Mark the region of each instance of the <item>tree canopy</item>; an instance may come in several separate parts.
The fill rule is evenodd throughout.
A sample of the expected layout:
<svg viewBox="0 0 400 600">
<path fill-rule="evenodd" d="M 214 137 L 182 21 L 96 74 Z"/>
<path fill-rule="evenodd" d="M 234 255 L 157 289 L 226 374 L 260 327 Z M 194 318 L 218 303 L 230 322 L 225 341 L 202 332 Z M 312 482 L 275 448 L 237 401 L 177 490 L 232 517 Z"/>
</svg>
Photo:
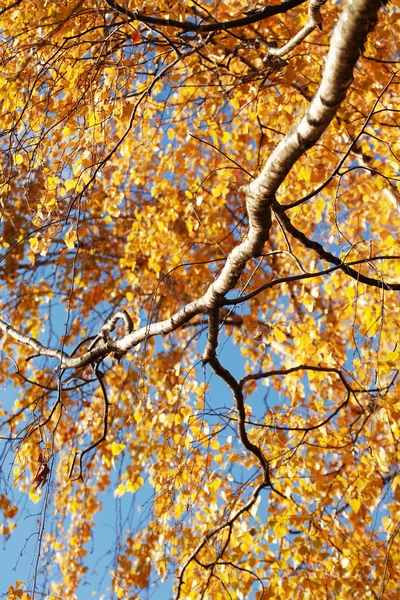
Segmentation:
<svg viewBox="0 0 400 600">
<path fill-rule="evenodd" d="M 23 530 L 28 516 L 36 515 L 33 539 L 20 546 L 32 568 L 2 591 L 8 599 L 79 599 L 84 588 L 112 599 L 150 598 L 159 585 L 165 597 L 180 599 L 396 599 L 400 590 L 400 392 L 400 261 L 399 128 L 400 124 L 398 7 L 378 0 L 290 0 L 249 5 L 245 0 L 75 0 L 4 0 L 0 1 L 1 310 L 1 450 L 0 529 L 5 545 Z M 106 511 L 116 515 L 100 569 L 90 562 L 98 537 L 98 517 Z"/>
</svg>

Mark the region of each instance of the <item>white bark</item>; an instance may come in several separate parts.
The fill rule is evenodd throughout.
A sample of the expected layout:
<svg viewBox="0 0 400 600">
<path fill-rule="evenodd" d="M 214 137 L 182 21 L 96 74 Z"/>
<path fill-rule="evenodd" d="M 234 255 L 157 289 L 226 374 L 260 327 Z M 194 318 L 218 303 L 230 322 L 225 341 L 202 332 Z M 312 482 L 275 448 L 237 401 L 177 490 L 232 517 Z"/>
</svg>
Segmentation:
<svg viewBox="0 0 400 600">
<path fill-rule="evenodd" d="M 282 57 L 290 52 L 312 33 L 316 27 L 321 27 L 322 19 L 320 12 L 320 7 L 328 1 L 326 0 L 310 0 L 309 8 L 308 11 L 309 19 L 306 25 L 288 42 L 283 46 L 279 48 L 270 48 L 268 53 L 272 56 Z"/>
</svg>

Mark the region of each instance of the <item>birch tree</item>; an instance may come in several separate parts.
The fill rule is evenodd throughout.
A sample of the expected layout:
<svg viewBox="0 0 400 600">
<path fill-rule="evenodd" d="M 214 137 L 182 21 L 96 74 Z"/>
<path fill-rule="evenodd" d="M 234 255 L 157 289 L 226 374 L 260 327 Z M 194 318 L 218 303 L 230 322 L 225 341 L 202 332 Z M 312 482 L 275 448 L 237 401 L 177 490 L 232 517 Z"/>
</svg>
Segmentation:
<svg viewBox="0 0 400 600">
<path fill-rule="evenodd" d="M 93 0 L 61 1 L 10 0 L 0 3 L 1 55 L 1 363 L 0 376 L 4 392 L 0 413 L 2 447 L 0 505 L 4 543 L 20 534 L 30 570 L 7 585 L 6 598 L 82 598 L 83 588 L 113 598 L 148 598 L 158 587 L 165 597 L 221 600 L 240 598 L 397 598 L 399 593 L 399 322 L 400 258 L 399 239 L 399 84 L 398 7 L 375 0 L 289 0 L 281 3 L 249 5 L 241 0 L 180 1 Z M 109 513 L 113 528 L 106 548 L 99 532 L 99 516 Z M 25 531 L 26 516 L 38 515 L 33 536 Z M 103 549 L 101 563 L 93 560 L 98 545 Z"/>
</svg>

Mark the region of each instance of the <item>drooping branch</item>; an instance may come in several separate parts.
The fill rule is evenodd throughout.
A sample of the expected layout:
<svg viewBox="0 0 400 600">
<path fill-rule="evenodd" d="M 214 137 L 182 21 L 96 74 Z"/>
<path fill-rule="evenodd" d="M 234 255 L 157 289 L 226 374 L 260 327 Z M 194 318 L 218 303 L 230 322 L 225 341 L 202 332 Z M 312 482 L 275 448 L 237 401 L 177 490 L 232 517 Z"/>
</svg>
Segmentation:
<svg viewBox="0 0 400 600">
<path fill-rule="evenodd" d="M 92 451 L 105 441 L 107 437 L 109 414 L 109 410 L 110 404 L 105 384 L 103 379 L 104 375 L 97 365 L 95 369 L 95 373 L 101 390 L 104 402 L 103 425 L 103 430 L 101 436 L 82 451 L 77 451 L 73 458 L 69 473 L 69 477 L 72 477 L 75 467 L 78 458 L 79 469 L 75 479 L 82 479 L 82 465 L 84 456 Z"/>
<path fill-rule="evenodd" d="M 249 512 L 256 502 L 261 492 L 265 487 L 264 483 L 262 483 L 256 487 L 252 495 L 246 504 L 245 504 L 232 515 L 228 521 L 218 525 L 207 533 L 203 537 L 197 546 L 183 565 L 180 571 L 178 578 L 177 591 L 175 596 L 175 600 L 179 600 L 181 597 L 182 588 L 184 584 L 186 571 L 192 561 L 196 559 L 201 550 L 205 547 L 208 542 L 213 540 L 217 534 L 227 528 L 231 530 L 232 526 L 244 513 Z"/>
<path fill-rule="evenodd" d="M 181 596 L 182 587 L 185 580 L 185 574 L 188 567 L 193 560 L 199 562 L 197 557 L 203 548 L 221 531 L 225 529 L 231 530 L 233 524 L 246 512 L 250 511 L 257 499 L 263 489 L 269 489 L 286 500 L 289 499 L 275 488 L 271 480 L 270 474 L 269 463 L 260 447 L 252 442 L 249 438 L 246 429 L 246 416 L 243 389 L 243 383 L 237 381 L 229 371 L 223 367 L 215 356 L 209 359 L 209 363 L 216 374 L 224 380 L 232 392 L 237 412 L 237 421 L 239 437 L 245 449 L 255 457 L 261 469 L 263 479 L 261 483 L 257 486 L 249 500 L 238 510 L 232 515 L 228 521 L 218 525 L 205 534 L 194 550 L 181 568 L 178 578 L 177 593 L 175 597 L 178 600 Z M 229 535 L 227 541 L 219 555 L 220 559 L 229 543 Z M 217 561 L 213 561 L 213 563 L 205 565 L 203 563 L 203 568 L 210 568 L 215 565 Z"/>
<path fill-rule="evenodd" d="M 330 422 L 341 410 L 347 406 L 352 394 L 355 398 L 356 391 L 349 384 L 340 369 L 332 367 L 302 364 L 294 367 L 273 370 L 266 372 L 253 373 L 245 376 L 238 383 L 242 390 L 247 381 L 259 381 L 274 376 L 282 376 L 301 371 L 321 372 L 322 373 L 333 373 L 337 375 L 346 391 L 346 398 L 326 417 L 318 423 L 302 427 L 300 426 L 282 426 L 263 424 L 261 425 L 267 429 L 273 429 L 281 431 L 300 431 L 309 432 L 321 428 Z"/>
<path fill-rule="evenodd" d="M 259 446 L 250 441 L 247 434 L 245 422 L 246 422 L 246 417 L 243 392 L 242 387 L 236 380 L 230 372 L 222 366 L 216 357 L 215 357 L 210 360 L 210 365 L 216 374 L 224 380 L 231 390 L 233 394 L 238 414 L 238 430 L 240 439 L 245 449 L 252 453 L 258 461 L 263 473 L 264 485 L 267 487 L 272 487 L 268 462 Z"/>
</svg>

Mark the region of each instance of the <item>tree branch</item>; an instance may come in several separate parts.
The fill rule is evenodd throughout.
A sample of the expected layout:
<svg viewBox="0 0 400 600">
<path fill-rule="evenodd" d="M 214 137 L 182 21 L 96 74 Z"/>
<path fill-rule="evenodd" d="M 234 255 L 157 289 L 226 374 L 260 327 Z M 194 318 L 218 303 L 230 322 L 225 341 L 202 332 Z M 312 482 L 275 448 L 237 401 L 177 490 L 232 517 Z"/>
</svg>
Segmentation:
<svg viewBox="0 0 400 600">
<path fill-rule="evenodd" d="M 362 274 L 343 262 L 342 260 L 324 249 L 320 243 L 309 239 L 305 234 L 297 229 L 291 222 L 290 218 L 284 213 L 279 212 L 279 218 L 287 231 L 295 238 L 301 242 L 304 246 L 315 251 L 321 259 L 325 260 L 335 265 L 345 273 L 357 281 L 373 287 L 375 287 L 386 290 L 400 290 L 400 284 L 390 284 L 383 281 L 366 276 Z"/>
<path fill-rule="evenodd" d="M 174 19 L 149 16 L 136 10 L 133 11 L 126 8 L 114 0 L 105 0 L 107 5 L 118 13 L 127 17 L 129 21 L 139 21 L 151 25 L 166 27 L 171 27 L 179 29 L 183 32 L 206 33 L 220 31 L 224 31 L 252 24 L 278 14 L 283 14 L 293 8 L 302 4 L 307 0 L 289 0 L 279 5 L 271 6 L 266 6 L 262 9 L 245 17 L 222 23 L 218 22 L 203 24 L 198 24 L 187 21 L 182 22 Z"/>
<path fill-rule="evenodd" d="M 322 18 L 320 12 L 320 7 L 328 1 L 326 0 L 310 0 L 309 8 L 308 11 L 309 19 L 305 26 L 287 43 L 282 48 L 275 48 L 271 47 L 268 52 L 270 56 L 276 56 L 281 57 L 287 54 L 302 42 L 309 34 L 313 32 L 316 27 L 322 29 Z"/>
<path fill-rule="evenodd" d="M 6 12 L 12 9 L 17 7 L 23 0 L 15 0 L 15 1 L 0 10 L 0 16 L 1 16 Z"/>
<path fill-rule="evenodd" d="M 353 70 L 362 51 L 368 34 L 372 29 L 376 21 L 378 11 L 381 5 L 380 0 L 349 0 L 346 4 L 331 37 L 330 46 L 321 83 L 314 97 L 300 122 L 283 138 L 273 151 L 259 176 L 243 188 L 248 198 L 249 217 L 261 226 L 277 191 L 295 163 L 303 154 L 317 142 L 335 115 L 345 97 L 353 79 Z"/>
<path fill-rule="evenodd" d="M 245 425 L 246 417 L 244 403 L 244 397 L 241 385 L 236 380 L 229 371 L 222 366 L 216 357 L 209 360 L 210 365 L 216 374 L 223 379 L 232 391 L 235 401 L 238 414 L 238 430 L 240 439 L 244 447 L 256 457 L 262 469 L 264 477 L 264 485 L 270 487 L 272 486 L 271 482 L 268 462 L 260 448 L 251 442 L 248 438 Z"/>
</svg>

